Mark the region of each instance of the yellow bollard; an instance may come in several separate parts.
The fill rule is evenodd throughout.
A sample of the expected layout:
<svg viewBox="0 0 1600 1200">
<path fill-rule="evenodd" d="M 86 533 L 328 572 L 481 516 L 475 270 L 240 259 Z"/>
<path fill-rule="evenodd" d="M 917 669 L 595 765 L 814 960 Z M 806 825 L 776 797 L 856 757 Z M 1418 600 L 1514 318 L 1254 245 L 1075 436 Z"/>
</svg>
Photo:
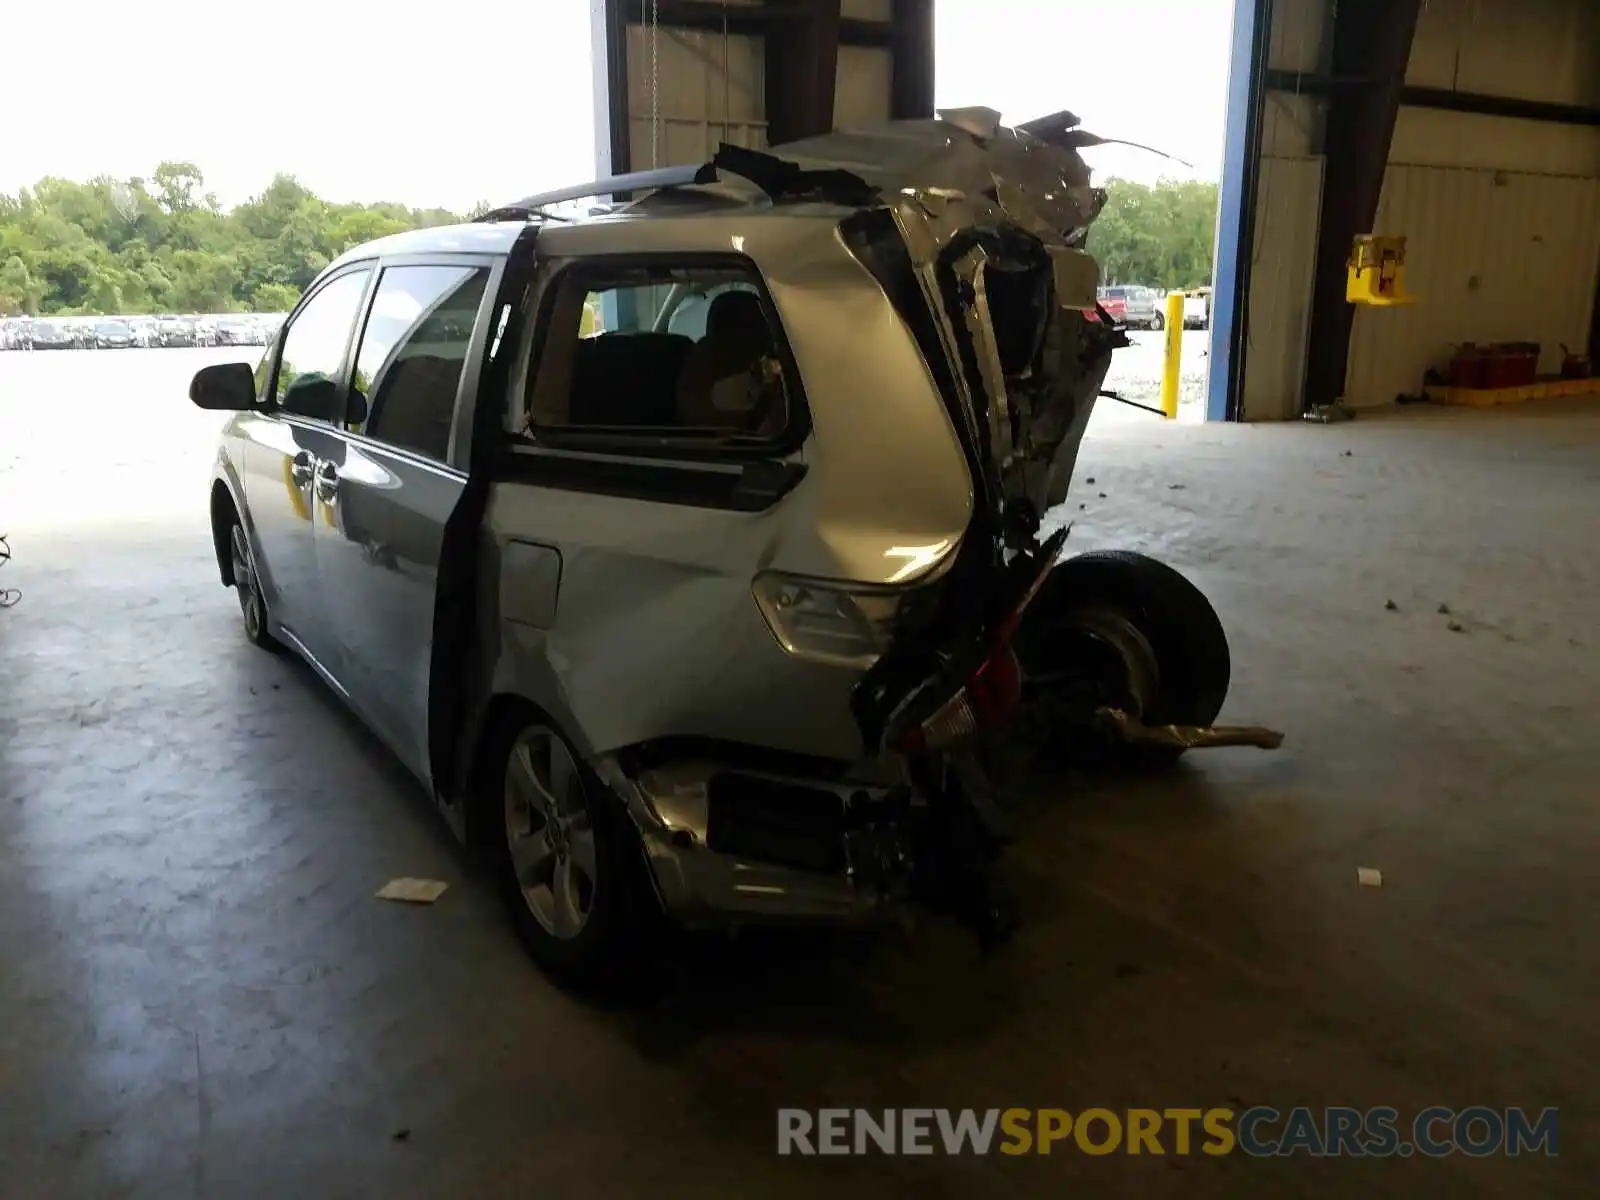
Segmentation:
<svg viewBox="0 0 1600 1200">
<path fill-rule="evenodd" d="M 1176 419 L 1178 414 L 1181 374 L 1181 352 L 1184 321 L 1185 299 L 1184 292 L 1171 292 L 1166 298 L 1165 327 L 1165 353 L 1161 395 L 1163 416 L 1167 419 Z"/>
</svg>

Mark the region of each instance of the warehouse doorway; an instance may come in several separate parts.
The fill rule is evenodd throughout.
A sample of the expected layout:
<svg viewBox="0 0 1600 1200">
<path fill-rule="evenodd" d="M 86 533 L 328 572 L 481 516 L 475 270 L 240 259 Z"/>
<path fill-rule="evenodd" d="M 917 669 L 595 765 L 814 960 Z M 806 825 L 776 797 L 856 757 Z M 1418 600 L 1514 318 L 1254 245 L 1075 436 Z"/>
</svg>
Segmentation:
<svg viewBox="0 0 1600 1200">
<path fill-rule="evenodd" d="M 1087 243 L 1101 266 L 1102 304 L 1128 325 L 1133 345 L 1117 354 L 1107 388 L 1138 404 L 1159 405 L 1169 292 L 1183 293 L 1182 416 L 1197 420 L 1205 416 L 1215 253 L 1227 108 L 1232 0 L 1152 0 L 1140 8 L 1139 25 L 1162 28 L 1162 39 L 1132 37 L 1133 25 L 1124 9 L 1077 0 L 1030 10 L 1024 32 L 1016 20 L 997 21 L 985 0 L 940 0 L 936 8 L 936 101 L 940 108 L 979 104 L 998 109 L 1009 124 L 1068 108 L 1081 118 L 1084 129 L 1116 143 L 1086 148 L 1082 153 L 1110 197 Z"/>
</svg>

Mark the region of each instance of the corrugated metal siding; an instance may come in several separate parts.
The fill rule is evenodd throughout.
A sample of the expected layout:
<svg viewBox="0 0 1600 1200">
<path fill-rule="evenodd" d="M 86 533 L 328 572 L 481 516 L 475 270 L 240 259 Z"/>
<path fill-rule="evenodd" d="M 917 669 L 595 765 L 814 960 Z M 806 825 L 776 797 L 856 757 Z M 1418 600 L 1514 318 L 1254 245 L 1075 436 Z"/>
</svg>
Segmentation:
<svg viewBox="0 0 1600 1200">
<path fill-rule="evenodd" d="M 1419 19 L 1406 79 L 1416 85 L 1577 105 L 1600 105 L 1600 4 L 1593 0 L 1428 0 Z M 1600 130 L 1439 111 L 1401 109 L 1391 150 L 1390 163 L 1478 167 L 1539 173 L 1600 175 Z"/>
<path fill-rule="evenodd" d="M 1545 174 L 1600 175 L 1600 129 L 1414 108 L 1402 108 L 1398 115 L 1390 155 L 1390 163 L 1487 168 Z"/>
<path fill-rule="evenodd" d="M 759 149 L 767 144 L 765 104 L 764 45 L 762 38 L 733 35 L 725 39 L 719 33 L 660 28 L 653 35 L 646 27 L 634 26 L 628 30 L 630 141 L 634 170 L 705 161 L 722 141 Z M 835 124 L 843 128 L 887 119 L 890 109 L 890 55 L 885 49 L 841 45 L 836 79 Z M 853 0 L 843 8 L 846 16 L 874 19 L 887 17 L 887 0 Z"/>
<path fill-rule="evenodd" d="M 1301 396 L 1322 181 L 1322 160 L 1317 157 L 1264 158 L 1261 165 L 1255 247 L 1249 302 L 1249 335 L 1245 371 L 1243 406 L 1245 420 L 1291 419 L 1299 410 Z"/>
<path fill-rule="evenodd" d="M 1330 0 L 1274 0 L 1267 63 L 1271 69 L 1314 72 L 1319 68 L 1322 39 Z M 1320 104 L 1316 98 L 1273 91 L 1267 94 L 1263 112 L 1262 155 L 1272 157 L 1295 158 L 1310 155 Z"/>
<path fill-rule="evenodd" d="M 1592 104 L 1600 90 L 1594 46 L 1600 38 L 1600 7 L 1591 0 L 1427 0 L 1420 14 L 1407 73 L 1407 83 L 1570 104 Z"/>
<path fill-rule="evenodd" d="M 1558 360 L 1560 342 L 1576 347 L 1586 343 L 1600 252 L 1600 180 L 1499 171 L 1399 165 L 1387 170 L 1377 230 L 1407 236 L 1407 287 L 1420 302 L 1400 309 L 1357 309 L 1350 353 L 1346 400 L 1353 405 L 1382 404 L 1419 389 L 1425 369 L 1448 361 L 1453 346 L 1465 341 L 1538 341 L 1545 347 L 1544 370 Z"/>
<path fill-rule="evenodd" d="M 628 30 L 630 145 L 633 170 L 703 161 L 712 155 L 720 141 L 757 148 L 766 146 L 763 41 L 758 38 L 662 28 L 652 32 L 636 25 Z"/>
<path fill-rule="evenodd" d="M 1268 62 L 1270 68 L 1311 72 L 1319 67 L 1321 42 L 1329 10 L 1329 0 L 1274 0 Z"/>
<path fill-rule="evenodd" d="M 891 110 L 891 57 L 888 51 L 872 47 L 840 46 L 835 95 L 835 127 L 843 129 L 879 122 L 887 119 Z"/>
</svg>

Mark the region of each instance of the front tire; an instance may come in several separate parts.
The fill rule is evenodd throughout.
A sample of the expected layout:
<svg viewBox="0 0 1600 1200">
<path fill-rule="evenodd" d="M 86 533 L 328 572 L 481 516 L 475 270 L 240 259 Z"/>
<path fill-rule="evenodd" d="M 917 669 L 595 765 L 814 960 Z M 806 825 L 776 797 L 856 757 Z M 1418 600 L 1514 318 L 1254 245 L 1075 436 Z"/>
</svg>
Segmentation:
<svg viewBox="0 0 1600 1200">
<path fill-rule="evenodd" d="M 1158 313 L 1151 319 L 1149 328 L 1153 331 L 1161 332 L 1164 328 L 1164 319 L 1162 315 Z"/>
<path fill-rule="evenodd" d="M 509 713 L 492 733 L 484 761 L 482 811 L 492 841 L 498 882 L 515 930 L 533 960 L 559 980 L 589 990 L 616 992 L 637 990 L 648 977 L 650 933 L 660 916 L 637 835 L 621 803 L 576 756 L 566 738 L 539 715 L 521 709 Z"/>
</svg>

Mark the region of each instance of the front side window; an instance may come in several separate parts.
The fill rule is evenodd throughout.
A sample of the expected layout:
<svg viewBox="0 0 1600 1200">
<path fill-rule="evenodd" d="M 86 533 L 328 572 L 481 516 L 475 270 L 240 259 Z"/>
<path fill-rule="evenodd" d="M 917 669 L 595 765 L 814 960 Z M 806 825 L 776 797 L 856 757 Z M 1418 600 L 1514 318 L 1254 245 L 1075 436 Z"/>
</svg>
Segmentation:
<svg viewBox="0 0 1600 1200">
<path fill-rule="evenodd" d="M 356 432 L 443 462 L 447 455 L 456 398 L 472 334 L 489 275 L 489 267 L 422 265 L 389 267 L 382 274 L 361 340 L 352 387 L 365 405 L 364 419 L 351 425 Z M 353 404 L 353 415 L 360 415 L 363 405 Z"/>
<path fill-rule="evenodd" d="M 751 269 L 737 265 L 616 266 L 591 263 L 569 269 L 556 283 L 544 315 L 544 334 L 529 401 L 530 430 L 628 436 L 696 442 L 771 442 L 790 426 L 791 402 L 775 318 Z"/>
<path fill-rule="evenodd" d="M 275 398 L 280 407 L 290 386 L 303 377 L 318 376 L 336 384 L 340 377 L 351 332 L 358 314 L 370 272 L 360 269 L 335 278 L 314 295 L 287 326 L 282 341 L 282 354 L 276 377 Z"/>
</svg>

